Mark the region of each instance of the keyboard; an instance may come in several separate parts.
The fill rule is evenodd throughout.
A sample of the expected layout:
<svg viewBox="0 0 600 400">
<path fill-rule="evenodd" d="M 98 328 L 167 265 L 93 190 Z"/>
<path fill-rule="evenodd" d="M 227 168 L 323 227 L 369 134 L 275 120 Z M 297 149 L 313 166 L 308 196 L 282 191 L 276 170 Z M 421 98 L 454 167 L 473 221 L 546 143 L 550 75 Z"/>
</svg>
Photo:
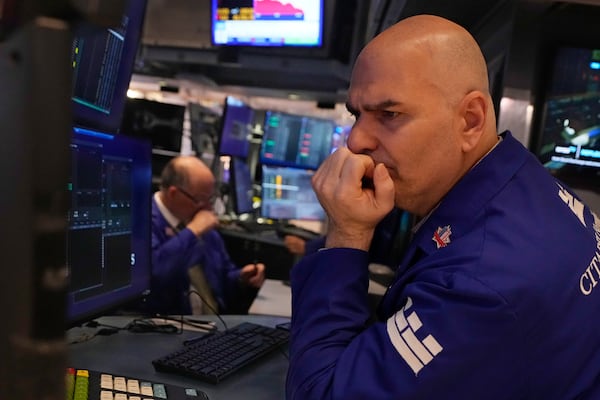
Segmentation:
<svg viewBox="0 0 600 400">
<path fill-rule="evenodd" d="M 153 382 L 143 379 L 139 379 L 91 370 L 84 369 L 68 368 L 66 372 L 66 400 L 210 400 L 206 393 L 196 388 Z"/>
<path fill-rule="evenodd" d="M 247 322 L 241 324 L 222 332 L 215 332 L 209 333 L 187 342 L 179 349 L 152 362 L 155 369 L 160 372 L 169 372 L 193 377 L 211 383 L 217 383 L 234 373 L 264 356 L 288 342 L 289 338 L 289 332 L 282 329 L 269 327 Z"/>
</svg>

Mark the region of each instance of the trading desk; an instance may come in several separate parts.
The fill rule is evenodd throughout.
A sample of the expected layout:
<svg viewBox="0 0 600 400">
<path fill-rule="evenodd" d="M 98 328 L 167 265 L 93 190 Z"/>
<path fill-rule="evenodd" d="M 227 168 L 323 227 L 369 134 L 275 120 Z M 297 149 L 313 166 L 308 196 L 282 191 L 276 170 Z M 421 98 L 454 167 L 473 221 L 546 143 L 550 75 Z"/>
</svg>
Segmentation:
<svg viewBox="0 0 600 400">
<path fill-rule="evenodd" d="M 78 368 L 101 371 L 113 374 L 169 384 L 196 388 L 205 392 L 211 400 L 252 400 L 256 399 L 267 400 L 280 400 L 285 398 L 285 380 L 288 367 L 288 346 L 281 347 L 281 351 L 275 351 L 234 374 L 217 384 L 206 383 L 192 378 L 166 373 L 155 372 L 151 361 L 178 349 L 184 340 L 197 336 L 199 332 L 187 331 L 181 334 L 147 333 L 132 333 L 124 330 L 109 336 L 96 336 L 85 342 L 69 345 L 69 366 Z M 263 316 L 237 316 L 227 315 L 222 317 L 229 328 L 246 321 L 273 327 L 279 323 L 288 322 L 290 318 Z M 97 320 L 106 325 L 125 327 L 132 317 L 103 317 Z M 85 334 L 94 332 L 97 328 L 83 328 L 71 328 L 67 333 L 67 340 L 71 342 Z M 222 323 L 214 316 L 202 315 L 202 319 L 216 321 L 219 329 L 223 329 Z"/>
</svg>

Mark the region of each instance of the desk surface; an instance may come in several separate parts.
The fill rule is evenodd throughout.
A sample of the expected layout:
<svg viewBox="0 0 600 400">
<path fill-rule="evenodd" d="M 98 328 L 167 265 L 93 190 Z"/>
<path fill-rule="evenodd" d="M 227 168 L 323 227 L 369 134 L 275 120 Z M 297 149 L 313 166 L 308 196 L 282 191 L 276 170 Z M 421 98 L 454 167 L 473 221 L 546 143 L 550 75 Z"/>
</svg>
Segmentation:
<svg viewBox="0 0 600 400">
<path fill-rule="evenodd" d="M 263 285 L 258 292 L 254 300 L 249 309 L 249 314 L 268 315 L 286 317 L 290 318 L 292 313 L 291 308 L 291 287 L 283 281 L 270 279 L 266 279 Z M 371 279 L 369 283 L 368 293 L 376 298 L 384 295 L 386 290 L 385 286 Z"/>
<path fill-rule="evenodd" d="M 257 314 L 279 316 L 291 318 L 291 289 L 289 285 L 286 285 L 284 281 L 270 279 L 266 279 L 257 294 L 249 309 L 249 314 Z"/>
<path fill-rule="evenodd" d="M 110 336 L 97 336 L 86 342 L 69 345 L 69 366 L 85 369 L 102 371 L 114 374 L 170 384 L 195 387 L 206 392 L 211 400 L 274 399 L 280 400 L 285 398 L 285 382 L 288 365 L 287 346 L 283 347 L 281 352 L 275 351 L 245 368 L 237 372 L 218 384 L 206 383 L 192 378 L 154 371 L 151 361 L 178 349 L 185 339 L 197 336 L 198 332 L 186 331 L 182 334 L 132 333 L 125 330 Z M 227 315 L 222 317 L 229 327 L 248 321 L 272 327 L 279 323 L 287 322 L 290 318 L 262 316 L 235 316 Z M 97 320 L 103 324 L 122 327 L 131 321 L 131 317 L 104 317 Z M 85 334 L 93 333 L 97 328 L 72 328 L 66 333 L 69 343 Z M 208 315 L 201 318 L 216 321 L 219 328 L 223 328 L 217 317 Z"/>
</svg>

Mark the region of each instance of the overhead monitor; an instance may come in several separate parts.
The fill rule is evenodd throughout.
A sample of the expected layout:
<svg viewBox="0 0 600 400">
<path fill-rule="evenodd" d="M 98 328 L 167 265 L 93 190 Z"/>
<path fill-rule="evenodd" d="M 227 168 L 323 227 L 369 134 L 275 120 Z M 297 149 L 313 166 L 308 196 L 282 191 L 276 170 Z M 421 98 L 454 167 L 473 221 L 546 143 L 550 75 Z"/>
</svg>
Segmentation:
<svg viewBox="0 0 600 400">
<path fill-rule="evenodd" d="M 323 43 L 324 13 L 324 0 L 211 0 L 211 25 L 212 43 L 216 45 L 262 47 L 321 47 Z"/>
<path fill-rule="evenodd" d="M 543 115 L 540 121 L 535 148 L 536 153 L 546 167 L 567 180 L 575 176 L 594 179 L 593 185 L 597 185 L 600 177 L 600 48 L 557 47 L 551 58 L 551 69 L 545 82 L 543 101 Z"/>
<path fill-rule="evenodd" d="M 153 150 L 161 150 L 173 153 L 180 153 L 182 140 L 185 111 L 186 107 L 182 105 L 172 104 L 144 99 L 127 98 L 126 104 L 120 131 L 120 133 L 131 136 L 145 138 L 151 141 Z"/>
<path fill-rule="evenodd" d="M 261 193 L 261 216 L 265 218 L 280 220 L 304 220 L 323 221 L 325 218 L 325 213 L 318 200 L 312 186 L 311 181 L 314 171 L 310 170 L 285 167 L 279 167 L 263 165 L 261 183 L 262 188 Z"/>
<path fill-rule="evenodd" d="M 235 157 L 231 159 L 230 170 L 230 181 L 229 181 L 233 197 L 234 211 L 238 215 L 254 212 L 253 201 L 254 193 L 252 175 L 249 167 L 245 160 Z"/>
<path fill-rule="evenodd" d="M 219 155 L 226 155 L 244 158 L 248 156 L 250 145 L 250 141 L 252 134 L 252 126 L 254 119 L 254 110 L 242 101 L 232 96 L 226 96 L 221 123 L 220 133 L 218 139 L 218 147 Z"/>
<path fill-rule="evenodd" d="M 123 110 L 141 35 L 146 7 L 146 0 L 127 0 L 127 6 L 120 25 L 109 29 L 102 29 L 83 23 L 76 27 L 72 48 L 72 59 L 73 75 L 72 94 L 73 114 L 75 125 L 112 132 L 117 132 L 120 126 Z"/>
<path fill-rule="evenodd" d="M 67 251 L 67 263 L 69 274 L 69 284 L 67 300 L 67 322 L 70 327 L 89 320 L 142 296 L 150 287 L 151 267 L 150 211 L 151 197 L 151 149 L 148 141 L 97 131 L 75 128 L 71 143 L 71 170 L 69 187 L 71 204 L 68 216 Z"/>
<path fill-rule="evenodd" d="M 327 156 L 331 153 L 336 126 L 334 122 L 330 120 L 308 116 L 297 115 L 276 111 L 267 111 L 265 115 L 264 132 L 260 152 L 260 160 L 262 164 L 285 166 L 308 169 L 317 169 Z"/>
</svg>

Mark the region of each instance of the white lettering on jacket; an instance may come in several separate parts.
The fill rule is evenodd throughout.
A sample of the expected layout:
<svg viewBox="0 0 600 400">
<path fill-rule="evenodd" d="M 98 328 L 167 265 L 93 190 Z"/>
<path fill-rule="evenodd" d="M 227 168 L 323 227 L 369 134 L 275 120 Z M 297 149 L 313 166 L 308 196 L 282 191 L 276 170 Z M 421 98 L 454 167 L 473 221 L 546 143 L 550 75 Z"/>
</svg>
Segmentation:
<svg viewBox="0 0 600 400">
<path fill-rule="evenodd" d="M 558 183 L 559 189 L 558 195 L 578 218 L 584 227 L 586 226 L 583 213 L 585 207 L 583 203 L 576 198 L 569 192 Z"/>
<path fill-rule="evenodd" d="M 443 348 L 432 335 L 426 336 L 423 340 L 419 340 L 415 334 L 422 326 L 422 322 L 415 311 L 409 312 L 412 305 L 412 299 L 409 297 L 404 307 L 387 320 L 387 331 L 393 345 L 399 354 L 413 371 L 417 375 L 420 370 L 434 359 L 443 349 Z"/>
<path fill-rule="evenodd" d="M 596 251 L 590 263 L 580 278 L 580 292 L 585 295 L 590 295 L 600 280 L 600 220 L 596 214 L 592 212 L 592 215 L 594 219 L 593 226 L 595 232 L 596 246 Z"/>
</svg>

